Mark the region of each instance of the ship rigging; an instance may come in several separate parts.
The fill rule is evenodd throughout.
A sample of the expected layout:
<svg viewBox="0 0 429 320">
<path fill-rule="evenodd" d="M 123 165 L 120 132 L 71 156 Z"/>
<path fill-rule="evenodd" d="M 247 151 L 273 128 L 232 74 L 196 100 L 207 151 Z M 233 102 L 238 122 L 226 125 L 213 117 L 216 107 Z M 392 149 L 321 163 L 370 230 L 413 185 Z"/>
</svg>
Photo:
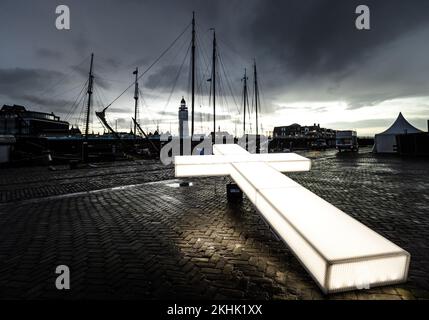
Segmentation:
<svg viewBox="0 0 429 320">
<path fill-rule="evenodd" d="M 130 133 L 136 144 L 146 140 L 146 145 L 157 152 L 161 147 L 159 139 L 160 125 L 165 128 L 166 123 L 170 126 L 178 119 L 167 119 L 171 113 L 169 106 L 173 96 L 181 96 L 184 90 L 183 71 L 189 58 L 189 69 L 187 97 L 191 103 L 190 121 L 191 137 L 212 136 L 213 144 L 217 133 L 223 125 L 227 130 L 229 123 L 233 122 L 235 127 L 242 122 L 243 128 L 243 137 L 252 133 L 252 123 L 258 138 L 260 125 L 259 119 L 261 106 L 260 101 L 260 87 L 255 60 L 253 60 L 253 88 L 251 104 L 249 101 L 249 94 L 248 77 L 246 71 L 243 80 L 242 107 L 237 103 L 236 94 L 239 90 L 237 81 L 232 81 L 236 76 L 231 77 L 224 54 L 230 46 L 225 42 L 217 38 L 217 34 L 214 28 L 202 28 L 196 23 L 194 11 L 191 21 L 147 68 L 136 67 L 132 73 L 135 79 L 107 104 L 103 106 L 100 89 L 97 85 L 98 78 L 93 52 L 90 57 L 90 65 L 88 77 L 72 106 L 68 116 L 75 119 L 74 125 L 78 128 L 83 122 L 84 132 L 82 136 L 84 146 L 83 150 L 84 154 L 88 152 L 87 145 L 89 140 L 98 135 L 91 133 L 92 121 L 92 114 L 96 115 L 105 130 L 120 142 L 131 138 L 117 131 L 118 121 L 116 120 L 115 130 L 109 123 L 107 116 L 107 111 L 134 87 L 134 102 L 130 125 Z M 156 109 L 155 117 L 150 118 L 150 104 L 146 103 L 139 84 L 143 77 L 147 80 L 153 73 L 163 68 L 159 63 L 169 57 L 176 61 L 180 51 L 184 52 L 180 64 L 172 62 L 166 66 L 176 66 L 176 76 L 171 78 L 170 84 L 171 88 L 164 107 Z M 212 35 L 211 44 L 212 49 L 211 60 L 207 54 L 206 46 L 208 34 L 202 32 L 203 38 L 196 29 L 211 31 Z M 157 141 L 146 123 L 147 132 L 143 130 L 141 113 L 145 121 L 151 121 L 156 127 Z M 77 105 L 84 103 L 84 111 L 76 116 Z M 186 41 L 186 35 L 190 28 L 191 42 Z M 145 103 L 144 113 L 139 111 Z M 83 87 L 86 87 L 86 96 L 83 95 Z M 196 123 L 200 122 L 198 134 Z M 153 86 L 150 90 L 155 91 L 157 86 Z M 93 104 L 94 97 L 97 101 L 96 105 Z M 212 129 L 206 124 L 212 123 Z M 94 110 L 101 105 L 101 110 Z M 231 106 L 235 106 L 235 110 L 231 110 Z M 171 136 L 171 130 L 166 132 Z M 84 120 L 81 114 L 85 114 Z M 230 51 L 236 54 L 235 50 Z"/>
</svg>

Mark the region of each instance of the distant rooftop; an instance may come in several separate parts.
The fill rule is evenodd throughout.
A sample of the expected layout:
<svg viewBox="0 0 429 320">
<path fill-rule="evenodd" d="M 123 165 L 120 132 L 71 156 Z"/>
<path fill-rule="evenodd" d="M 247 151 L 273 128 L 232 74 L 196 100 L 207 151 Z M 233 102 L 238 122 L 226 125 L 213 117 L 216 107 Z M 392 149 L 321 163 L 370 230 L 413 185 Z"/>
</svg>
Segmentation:
<svg viewBox="0 0 429 320">
<path fill-rule="evenodd" d="M 9 105 L 3 105 L 3 106 L 0 111 L 9 112 L 23 112 L 27 111 L 25 107 L 23 106 L 14 104 L 13 106 Z"/>
<path fill-rule="evenodd" d="M 3 105 L 3 106 L 0 110 L 0 112 L 16 114 L 26 114 L 20 116 L 32 117 L 30 118 L 46 119 L 56 121 L 61 121 L 59 116 L 56 116 L 52 111 L 51 113 L 38 111 L 34 111 L 28 110 L 23 106 L 14 104 L 15 105 Z"/>
</svg>

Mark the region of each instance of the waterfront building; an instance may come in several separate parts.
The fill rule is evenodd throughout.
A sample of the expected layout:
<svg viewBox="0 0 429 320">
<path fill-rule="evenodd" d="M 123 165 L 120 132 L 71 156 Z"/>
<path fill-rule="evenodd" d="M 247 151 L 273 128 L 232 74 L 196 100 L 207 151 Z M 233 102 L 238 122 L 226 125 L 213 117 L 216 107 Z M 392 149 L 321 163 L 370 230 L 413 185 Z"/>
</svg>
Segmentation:
<svg viewBox="0 0 429 320">
<path fill-rule="evenodd" d="M 60 120 L 60 117 L 55 115 L 52 113 L 47 113 L 27 110 L 24 106 L 16 105 L 4 105 L 0 110 L 0 135 L 27 136 L 48 136 L 69 135 L 69 123 L 65 121 Z"/>
<path fill-rule="evenodd" d="M 273 131 L 273 138 L 299 137 L 304 137 L 327 138 L 335 138 L 336 131 L 331 129 L 325 128 L 321 128 L 319 124 L 315 124 L 308 126 L 302 126 L 296 123 L 288 126 L 283 126 L 275 127 Z"/>
</svg>

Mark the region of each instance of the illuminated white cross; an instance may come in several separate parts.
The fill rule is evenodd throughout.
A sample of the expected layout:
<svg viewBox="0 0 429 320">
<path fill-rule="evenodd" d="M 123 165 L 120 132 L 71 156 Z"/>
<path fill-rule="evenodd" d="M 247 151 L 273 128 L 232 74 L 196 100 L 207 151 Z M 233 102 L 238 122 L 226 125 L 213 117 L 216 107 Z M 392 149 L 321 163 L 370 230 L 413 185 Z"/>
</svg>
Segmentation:
<svg viewBox="0 0 429 320">
<path fill-rule="evenodd" d="M 376 286 L 404 282 L 407 278 L 410 255 L 404 250 L 281 173 L 281 172 L 308 171 L 311 167 L 311 160 L 293 153 L 279 154 L 251 154 L 239 146 L 232 144 L 217 144 L 212 147 L 214 155 L 196 156 L 175 156 L 175 177 L 210 176 L 229 175 L 237 184 L 259 211 L 263 217 L 294 253 L 322 290 L 326 293 L 366 288 Z"/>
</svg>

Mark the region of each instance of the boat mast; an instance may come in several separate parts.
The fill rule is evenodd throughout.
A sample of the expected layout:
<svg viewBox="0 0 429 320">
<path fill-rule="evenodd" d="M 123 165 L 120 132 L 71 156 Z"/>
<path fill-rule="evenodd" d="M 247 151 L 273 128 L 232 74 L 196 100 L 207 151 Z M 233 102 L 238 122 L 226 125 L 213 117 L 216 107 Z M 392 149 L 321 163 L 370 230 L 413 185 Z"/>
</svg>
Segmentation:
<svg viewBox="0 0 429 320">
<path fill-rule="evenodd" d="M 256 136 L 258 136 L 258 101 L 259 95 L 258 90 L 257 73 L 256 64 L 256 60 L 254 63 L 254 81 L 255 99 L 255 104 L 256 122 Z"/>
<path fill-rule="evenodd" d="M 213 99 L 213 144 L 215 143 L 216 127 L 216 38 L 215 29 L 213 29 L 213 44 L 212 65 L 212 77 Z"/>
<path fill-rule="evenodd" d="M 246 132 L 246 109 L 247 95 L 248 97 L 247 90 L 247 80 L 248 80 L 246 68 L 245 69 L 244 76 L 242 79 L 244 85 L 243 92 L 243 101 L 244 105 L 243 120 L 243 136 L 245 136 Z"/>
<path fill-rule="evenodd" d="M 138 67 L 136 67 L 136 69 L 133 73 L 135 76 L 135 88 L 134 97 L 135 101 L 134 120 L 135 118 L 134 125 L 134 138 L 138 137 L 137 136 L 137 119 L 138 101 L 139 97 L 138 80 Z"/>
<path fill-rule="evenodd" d="M 192 77 L 192 91 L 191 110 L 191 138 L 193 137 L 194 133 L 194 113 L 195 93 L 195 14 L 193 11 L 192 26 L 192 40 L 191 61 L 191 65 L 192 71 L 191 69 Z"/>
<path fill-rule="evenodd" d="M 93 59 L 94 55 L 92 52 L 91 56 L 90 69 L 89 74 L 88 87 L 87 91 L 88 95 L 87 108 L 86 122 L 85 133 L 85 140 L 88 140 L 89 128 L 89 122 L 90 114 L 91 102 L 93 87 L 93 77 L 94 79 L 93 72 Z"/>
<path fill-rule="evenodd" d="M 255 99 L 255 103 L 256 123 L 256 153 L 260 153 L 260 140 L 258 136 L 258 129 L 259 131 L 258 124 L 258 105 L 259 95 L 257 77 L 256 60 L 254 60 L 254 83 Z"/>
</svg>

